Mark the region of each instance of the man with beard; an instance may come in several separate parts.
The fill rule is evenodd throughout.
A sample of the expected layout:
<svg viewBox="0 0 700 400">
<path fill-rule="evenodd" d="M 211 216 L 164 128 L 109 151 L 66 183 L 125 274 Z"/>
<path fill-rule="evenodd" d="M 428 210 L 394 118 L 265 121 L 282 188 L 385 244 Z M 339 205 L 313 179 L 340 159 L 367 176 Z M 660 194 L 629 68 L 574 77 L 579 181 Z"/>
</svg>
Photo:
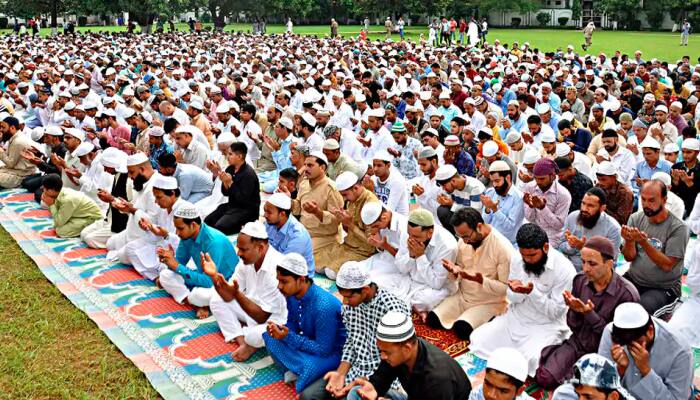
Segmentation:
<svg viewBox="0 0 700 400">
<path fill-rule="evenodd" d="M 614 258 L 617 259 L 621 242 L 620 234 L 621 228 L 619 223 L 611 216 L 605 212 L 606 206 L 606 194 L 602 189 L 595 187 L 589 189 L 583 197 L 581 204 L 580 209 L 570 213 L 566 220 L 564 228 L 565 232 L 565 239 L 557 249 L 568 257 L 576 269 L 580 272 L 582 264 L 581 255 L 581 250 L 585 246 L 587 239 L 593 236 L 600 236 L 605 237 L 611 241 L 614 245 L 615 251 Z"/>
<path fill-rule="evenodd" d="M 32 142 L 30 138 L 22 133 L 19 128 L 19 121 L 14 117 L 9 116 L 0 122 L 0 131 L 2 134 L 2 141 L 7 147 L 0 146 L 0 160 L 4 164 L 0 169 L 0 188 L 10 189 L 19 187 L 23 179 L 33 174 L 36 170 L 36 166 L 21 154 L 28 152 L 32 147 Z"/>
<path fill-rule="evenodd" d="M 620 181 L 627 184 L 634 175 L 637 163 L 635 155 L 623 145 L 620 145 L 619 134 L 612 129 L 607 129 L 601 135 L 602 139 L 603 149 L 598 150 L 594 157 L 599 164 L 605 160 L 609 160 L 613 164 L 617 171 Z"/>
<path fill-rule="evenodd" d="M 522 200 L 522 193 L 512 184 L 512 172 L 509 166 L 505 162 L 498 160 L 491 164 L 489 171 L 492 187 L 487 189 L 480 197 L 483 208 L 482 214 L 485 221 L 502 234 L 514 245 L 516 234 L 523 222 L 524 218 L 524 204 Z"/>
<path fill-rule="evenodd" d="M 107 240 L 106 246 L 109 251 L 107 258 L 111 260 L 118 260 L 123 258 L 126 245 L 130 242 L 144 237 L 149 234 L 139 226 L 139 222 L 143 217 L 153 221 L 160 209 L 155 200 L 153 190 L 154 177 L 157 173 L 153 169 L 145 153 L 137 153 L 128 157 L 126 164 L 129 178 L 132 179 L 134 192 L 132 201 L 128 201 L 120 196 L 111 201 L 116 211 L 129 215 L 125 230 L 118 234 L 111 237 Z"/>
<path fill-rule="evenodd" d="M 524 132 L 527 128 L 527 118 L 519 111 L 519 104 L 517 100 L 512 100 L 508 102 L 507 109 L 507 118 L 500 119 L 502 128 L 499 132 L 500 138 L 506 138 L 512 132 Z"/>
<path fill-rule="evenodd" d="M 118 211 L 113 203 L 118 197 L 127 200 L 132 200 L 133 181 L 130 180 L 127 173 L 127 154 L 120 150 L 111 147 L 104 150 L 100 157 L 99 161 L 96 160 L 92 163 L 100 163 L 105 173 L 112 176 L 112 182 L 109 190 L 98 188 L 96 193 L 99 200 L 107 205 L 106 217 L 91 224 L 83 229 L 80 236 L 81 240 L 86 243 L 88 247 L 104 249 L 109 238 L 123 231 L 126 227 L 129 216 Z"/>
<path fill-rule="evenodd" d="M 540 386 L 550 391 L 572 377 L 572 367 L 576 360 L 585 354 L 597 351 L 601 335 L 606 324 L 612 320 L 614 311 L 620 303 L 639 301 L 639 294 L 633 285 L 614 271 L 614 266 L 618 256 L 619 246 L 604 236 L 591 236 L 582 247 L 580 259 L 583 259 L 583 272 L 579 272 L 574 278 L 571 292 L 566 291 L 562 294 L 569 309 L 567 315 L 567 323 L 573 334 L 560 345 L 551 346 L 543 349 L 535 378 Z"/>
<path fill-rule="evenodd" d="M 570 213 L 579 209 L 584 195 L 593 185 L 592 180 L 574 168 L 570 159 L 567 155 L 566 157 L 558 157 L 554 160 L 559 170 L 557 174 L 558 181 L 562 186 L 568 190 L 571 196 L 571 203 L 568 212 Z"/>
<path fill-rule="evenodd" d="M 596 186 L 604 190 L 607 198 L 606 213 L 610 215 L 621 225 L 626 224 L 633 208 L 634 196 L 630 187 L 619 181 L 616 168 L 610 161 L 604 161 L 597 166 L 596 175 L 598 181 Z"/>
<path fill-rule="evenodd" d="M 441 191 L 440 187 L 437 184 L 436 177 L 436 173 L 438 166 L 438 156 L 434 149 L 428 146 L 422 149 L 418 154 L 418 164 L 420 169 L 423 174 L 414 180 L 411 192 L 415 197 L 417 203 L 420 207 L 429 211 L 433 214 L 434 218 L 439 222 L 437 211 L 439 205 L 437 199 Z"/>
<path fill-rule="evenodd" d="M 551 245 L 556 248 L 563 238 L 563 228 L 565 220 L 568 215 L 571 201 L 571 196 L 567 189 L 560 183 L 556 181 L 557 165 L 550 159 L 542 158 L 535 163 L 533 170 L 534 180 L 526 184 L 523 191 L 523 200 L 525 204 L 525 219 L 542 227 L 547 233 Z"/>
<path fill-rule="evenodd" d="M 503 347 L 512 347 L 519 351 L 528 361 L 528 376 L 534 376 L 543 347 L 560 343 L 569 333 L 565 318 L 567 307 L 561 294 L 565 290 L 571 290 L 572 280 L 576 273 L 575 269 L 567 258 L 549 245 L 547 234 L 539 225 L 528 223 L 519 228 L 516 239 L 520 254 L 511 259 L 507 296 L 509 303 L 507 311 L 493 320 L 472 331 L 470 349 L 475 356 L 488 360 L 494 350 Z"/>
<path fill-rule="evenodd" d="M 641 303 L 649 314 L 662 316 L 672 311 L 681 294 L 681 279 L 685 249 L 689 239 L 689 232 L 687 226 L 665 208 L 667 193 L 666 185 L 659 181 L 654 180 L 644 183 L 640 192 L 640 204 L 642 208 L 631 216 L 627 224 L 622 226 L 621 233 L 624 243 L 622 250 L 625 260 L 631 263 L 629 270 L 625 275 L 637 288 L 641 297 Z"/>
<path fill-rule="evenodd" d="M 619 305 L 614 312 L 613 322 L 607 325 L 603 332 L 598 353 L 616 363 L 624 388 L 638 399 L 651 400 L 684 400 L 690 398 L 693 378 L 693 356 L 690 347 L 667 327 L 664 322 L 652 317 L 637 303 L 628 302 Z"/>
<path fill-rule="evenodd" d="M 434 310 L 429 313 L 427 321 L 430 326 L 437 329 L 452 329 L 460 339 L 469 340 L 472 331 L 505 311 L 507 305 L 506 296 L 511 257 L 515 250 L 507 238 L 484 222 L 480 212 L 472 207 L 464 207 L 455 212 L 450 221 L 458 237 L 462 239 L 458 245 L 456 263 L 443 259 L 443 267 L 450 273 L 449 278 L 457 282 L 458 291 L 440 303 Z"/>
</svg>

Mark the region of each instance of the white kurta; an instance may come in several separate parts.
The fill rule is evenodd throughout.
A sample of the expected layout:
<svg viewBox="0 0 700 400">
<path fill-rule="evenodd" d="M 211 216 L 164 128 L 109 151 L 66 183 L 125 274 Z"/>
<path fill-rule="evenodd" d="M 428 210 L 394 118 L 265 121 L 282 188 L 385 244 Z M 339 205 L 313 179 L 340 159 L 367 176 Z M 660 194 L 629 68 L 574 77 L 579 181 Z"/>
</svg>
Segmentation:
<svg viewBox="0 0 700 400">
<path fill-rule="evenodd" d="M 410 289 L 410 280 L 405 278 L 396 265 L 396 258 L 386 251 L 380 251 L 364 261 L 370 272 L 371 280 L 381 287 L 398 296 L 402 294 L 407 293 Z M 389 244 L 398 250 L 408 241 L 407 226 L 407 217 L 392 211 L 391 223 L 387 228 L 380 230 L 379 234 L 387 239 Z"/>
<path fill-rule="evenodd" d="M 374 192 L 378 199 L 390 210 L 403 215 L 408 215 L 409 211 L 409 193 L 406 180 L 397 168 L 391 166 L 387 181 L 381 182 L 376 175 L 371 178 L 374 184 Z"/>
<path fill-rule="evenodd" d="M 416 196 L 417 203 L 420 207 L 430 211 L 433 215 L 436 225 L 440 225 L 437 210 L 439 206 L 437 199 L 438 195 L 442 193 L 442 189 L 437 184 L 435 179 L 427 175 L 421 175 L 410 182 L 408 186 L 412 188 L 413 184 L 418 184 L 425 190 L 422 194 Z"/>
<path fill-rule="evenodd" d="M 249 299 L 260 307 L 266 312 L 271 314 L 268 320 L 278 324 L 285 324 L 287 320 L 287 312 L 286 301 L 277 287 L 276 269 L 284 256 L 273 248 L 269 246 L 260 270 L 256 271 L 254 265 L 245 264 L 240 260 L 228 282 L 237 281 L 241 292 Z M 248 345 L 259 348 L 264 346 L 262 335 L 266 329 L 266 322 L 260 324 L 244 312 L 237 301 L 225 302 L 215 290 L 210 301 L 211 311 L 217 322 L 223 334 L 225 341 L 229 342 L 240 336 L 244 336 L 244 340 Z M 241 322 L 245 324 L 243 328 Z"/>
<path fill-rule="evenodd" d="M 547 346 L 561 343 L 570 333 L 566 320 L 567 307 L 562 296 L 563 290 L 571 290 L 573 278 L 576 274 L 575 268 L 564 255 L 550 247 L 548 253 L 548 258 L 544 271 L 539 277 L 527 274 L 523 267 L 522 259 L 517 253 L 511 260 L 509 280 L 519 280 L 525 284 L 532 282 L 535 287 L 529 295 L 517 294 L 508 289 L 507 296 L 510 303 L 506 313 L 472 331 L 470 348 L 474 355 L 487 360 L 494 350 L 501 347 L 512 347 L 518 350 L 528 361 L 529 376 L 534 376 L 542 349 Z"/>
<path fill-rule="evenodd" d="M 109 204 L 101 201 L 97 195 L 97 190 L 102 189 L 108 192 L 110 191 L 114 181 L 114 176 L 104 171 L 104 167 L 100 161 L 101 157 L 99 153 L 79 179 L 80 187 L 80 191 L 90 198 L 99 206 L 103 213 L 104 216 L 109 208 Z"/>
<path fill-rule="evenodd" d="M 398 297 L 406 299 L 407 303 L 420 312 L 430 311 L 448 296 L 456 291 L 455 283 L 448 279 L 448 271 L 443 267 L 442 260 L 446 259 L 455 262 L 457 253 L 457 240 L 446 229 L 435 225 L 432 237 L 425 250 L 425 254 L 417 258 L 410 258 L 407 241 L 403 241 L 396 256 L 396 267 L 402 275 L 400 279 L 404 281 L 399 284 L 400 287 L 408 287 L 408 291 L 401 293 Z"/>
<path fill-rule="evenodd" d="M 696 348 L 700 347 L 700 330 L 698 329 L 697 322 L 700 318 L 700 247 L 696 243 L 686 259 L 685 265 L 688 269 L 688 274 L 685 282 L 690 290 L 690 295 L 675 312 L 669 323 L 669 327 L 672 331 L 685 339 L 691 347 Z"/>
</svg>

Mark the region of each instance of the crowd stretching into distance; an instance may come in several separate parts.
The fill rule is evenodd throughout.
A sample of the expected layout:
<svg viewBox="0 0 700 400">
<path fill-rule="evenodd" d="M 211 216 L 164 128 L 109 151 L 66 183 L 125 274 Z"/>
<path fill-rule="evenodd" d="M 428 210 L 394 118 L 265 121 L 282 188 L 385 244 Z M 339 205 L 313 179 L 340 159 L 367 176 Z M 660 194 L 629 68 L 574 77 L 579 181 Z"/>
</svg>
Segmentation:
<svg viewBox="0 0 700 400">
<path fill-rule="evenodd" d="M 489 43 L 440 47 L 405 41 L 198 32 L 160 35 L 98 34 L 0 39 L 0 133 L 0 188 L 28 190 L 52 215 L 57 236 L 79 238 L 92 248 L 108 250 L 107 259 L 128 265 L 166 291 L 176 302 L 194 307 L 198 318 L 214 318 L 227 342 L 236 342 L 233 361 L 244 362 L 257 350 L 265 347 L 302 399 L 401 399 L 526 400 L 531 382 L 553 392 L 553 399 L 620 400 L 686 400 L 694 398 L 692 349 L 700 344 L 700 250 L 689 237 L 700 230 L 699 124 L 700 68 L 687 57 L 680 60 L 645 59 L 644 53 L 580 55 L 571 47 L 550 52 L 522 43 Z M 449 355 L 416 334 L 414 321 L 441 330 L 453 330 L 487 366 L 483 382 L 473 387 L 463 368 Z M 339 292 L 333 295 L 313 282 L 316 274 L 334 280 Z M 681 279 L 685 274 L 690 296 L 681 299 Z"/>
</svg>

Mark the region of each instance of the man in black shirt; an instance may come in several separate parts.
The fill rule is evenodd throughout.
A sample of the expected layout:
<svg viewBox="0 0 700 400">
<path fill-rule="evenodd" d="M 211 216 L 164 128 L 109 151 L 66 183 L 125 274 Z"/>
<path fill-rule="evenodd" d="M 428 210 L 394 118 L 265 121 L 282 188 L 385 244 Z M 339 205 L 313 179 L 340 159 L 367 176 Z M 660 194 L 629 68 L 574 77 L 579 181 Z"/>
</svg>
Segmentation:
<svg viewBox="0 0 700 400">
<path fill-rule="evenodd" d="M 348 385 L 348 400 L 367 399 L 372 400 L 382 397 L 393 399 L 467 400 L 471 391 L 471 384 L 466 374 L 459 364 L 447 354 L 435 346 L 416 336 L 415 330 L 409 316 L 391 310 L 385 314 L 377 328 L 377 343 L 382 361 L 369 380 L 360 377 Z M 397 378 L 406 392 L 406 397 L 390 389 L 392 384 Z"/>
<path fill-rule="evenodd" d="M 245 223 L 257 220 L 260 212 L 260 187 L 258 178 L 253 168 L 245 162 L 247 151 L 246 145 L 240 141 L 231 144 L 228 154 L 229 165 L 225 171 L 217 171 L 217 176 L 222 182 L 221 190 L 224 196 L 228 196 L 228 203 L 222 204 L 204 219 L 207 225 L 213 227 L 227 235 L 237 234 Z"/>
<path fill-rule="evenodd" d="M 684 218 L 687 218 L 694 207 L 695 200 L 700 190 L 700 166 L 697 159 L 700 152 L 700 140 L 693 138 L 688 138 L 682 141 L 682 147 L 683 161 L 674 164 L 671 171 L 672 181 L 671 190 L 681 198 L 685 205 L 685 213 Z"/>
<path fill-rule="evenodd" d="M 569 213 L 580 209 L 582 200 L 587 191 L 593 187 L 593 184 L 591 180 L 573 167 L 571 160 L 567 157 L 558 157 L 554 160 L 559 169 L 558 176 L 559 183 L 567 189 L 571 196 L 571 202 L 569 210 Z"/>
</svg>

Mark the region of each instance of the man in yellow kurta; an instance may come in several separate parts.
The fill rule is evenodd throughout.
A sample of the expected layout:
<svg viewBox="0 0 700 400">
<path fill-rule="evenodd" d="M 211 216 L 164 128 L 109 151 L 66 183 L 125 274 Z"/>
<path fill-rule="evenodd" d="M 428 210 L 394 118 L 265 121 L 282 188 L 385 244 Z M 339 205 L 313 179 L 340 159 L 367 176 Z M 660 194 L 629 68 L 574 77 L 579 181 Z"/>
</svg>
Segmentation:
<svg viewBox="0 0 700 400">
<path fill-rule="evenodd" d="M 460 339 L 468 340 L 473 330 L 505 311 L 507 305 L 506 296 L 511 254 L 515 251 L 510 241 L 495 229 L 485 223 L 479 211 L 470 207 L 466 207 L 457 211 L 453 216 L 451 222 L 458 237 L 462 239 L 459 243 L 456 265 L 448 261 L 443 261 L 444 267 L 451 273 L 450 278 L 458 282 L 459 288 L 457 292 L 444 300 L 428 316 L 427 323 L 436 329 L 453 329 Z"/>
<path fill-rule="evenodd" d="M 346 233 L 343 243 L 330 246 L 326 249 L 323 259 L 324 264 L 316 265 L 316 269 L 323 268 L 324 274 L 330 279 L 335 279 L 337 272 L 346 261 L 364 261 L 376 252 L 376 248 L 367 241 L 371 233 L 369 225 L 365 225 L 361 218 L 361 209 L 367 202 L 379 202 L 374 193 L 364 187 L 359 177 L 353 172 L 347 171 L 340 174 L 336 180 L 336 187 L 348 205 L 346 209 L 340 208 L 330 210 L 340 221 Z"/>
<path fill-rule="evenodd" d="M 340 242 L 340 219 L 331 210 L 343 208 L 343 199 L 332 181 L 326 176 L 327 162 L 325 155 L 317 151 L 306 157 L 304 175 L 306 179 L 303 179 L 299 185 L 297 198 L 292 201 L 292 212 L 307 229 L 312 239 L 314 259 L 317 272 L 323 272 L 322 265 L 328 265 L 328 259 L 334 256 L 325 250 Z"/>
<path fill-rule="evenodd" d="M 56 174 L 50 174 L 43 177 L 42 182 L 43 191 L 41 201 L 47 205 L 52 215 L 57 236 L 63 238 L 78 237 L 83 229 L 94 222 L 103 218 L 100 208 L 95 203 L 93 200 L 83 193 L 69 188 L 63 188 L 63 183 L 61 177 Z"/>
<path fill-rule="evenodd" d="M 36 166 L 28 161 L 29 160 L 21 155 L 32 147 L 32 142 L 30 138 L 22 133 L 19 129 L 19 122 L 16 118 L 9 116 L 0 122 L 0 132 L 2 135 L 2 141 L 7 143 L 7 151 L 0 146 L 0 161 L 5 165 L 0 168 L 0 188 L 18 188 L 24 178 L 36 172 Z"/>
</svg>

